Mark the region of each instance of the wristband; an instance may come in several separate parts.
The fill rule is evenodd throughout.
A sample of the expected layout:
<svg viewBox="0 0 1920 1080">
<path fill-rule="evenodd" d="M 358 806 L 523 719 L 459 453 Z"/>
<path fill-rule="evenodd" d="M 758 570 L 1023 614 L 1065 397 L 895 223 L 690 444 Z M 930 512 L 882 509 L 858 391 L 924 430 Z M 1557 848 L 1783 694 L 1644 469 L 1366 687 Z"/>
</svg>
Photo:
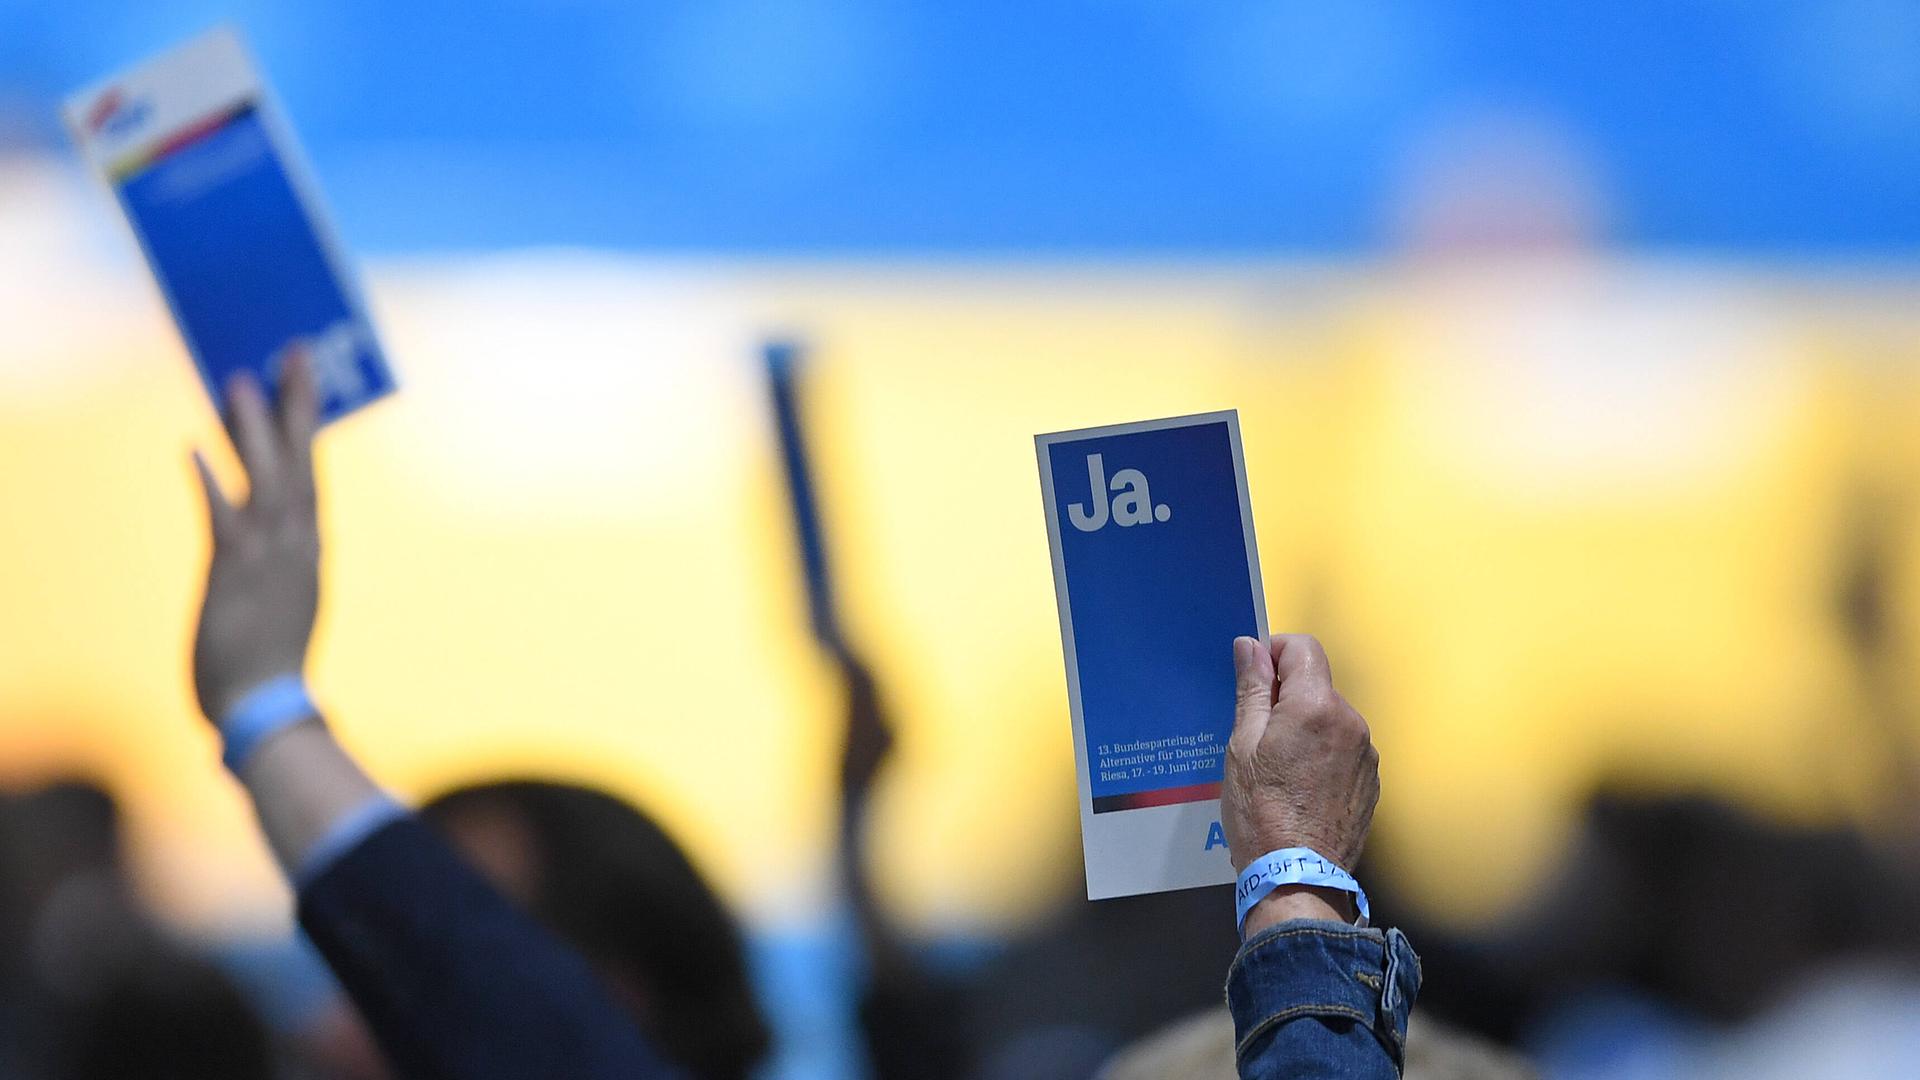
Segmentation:
<svg viewBox="0 0 1920 1080">
<path fill-rule="evenodd" d="M 1236 888 L 1237 926 L 1244 938 L 1244 922 L 1253 907 L 1280 886 L 1297 885 L 1333 889 L 1354 894 L 1359 915 L 1354 925 L 1364 927 L 1368 925 L 1370 914 L 1367 897 L 1357 880 L 1347 871 L 1310 848 L 1297 847 L 1278 850 L 1253 860 L 1240 874 Z"/>
<path fill-rule="evenodd" d="M 291 673 L 275 677 L 259 684 L 242 696 L 216 724 L 224 743 L 222 761 L 235 775 L 266 740 L 283 730 L 318 714 L 301 677 Z"/>
</svg>

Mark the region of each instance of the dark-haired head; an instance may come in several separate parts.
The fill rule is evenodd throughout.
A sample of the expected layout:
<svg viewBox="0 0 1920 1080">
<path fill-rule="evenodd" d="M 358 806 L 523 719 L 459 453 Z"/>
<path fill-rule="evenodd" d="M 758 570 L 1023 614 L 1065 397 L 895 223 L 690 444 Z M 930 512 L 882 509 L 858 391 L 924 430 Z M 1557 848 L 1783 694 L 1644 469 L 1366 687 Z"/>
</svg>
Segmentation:
<svg viewBox="0 0 1920 1080">
<path fill-rule="evenodd" d="M 750 986 L 739 930 L 728 912 L 681 850 L 655 822 L 624 801 L 588 788 L 541 781 L 505 781 L 458 788 L 428 803 L 423 816 L 447 833 L 499 887 L 582 953 L 629 1003 L 662 1050 L 706 1080 L 744 1080 L 764 1056 L 771 1040 Z"/>
</svg>

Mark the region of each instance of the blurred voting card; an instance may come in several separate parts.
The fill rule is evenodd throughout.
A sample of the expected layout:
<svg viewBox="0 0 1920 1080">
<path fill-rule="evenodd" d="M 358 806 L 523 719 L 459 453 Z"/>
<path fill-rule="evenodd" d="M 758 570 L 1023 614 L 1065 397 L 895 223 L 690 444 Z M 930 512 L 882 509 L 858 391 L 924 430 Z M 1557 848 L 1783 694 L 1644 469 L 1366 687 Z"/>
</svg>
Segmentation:
<svg viewBox="0 0 1920 1080">
<path fill-rule="evenodd" d="M 232 374 L 249 369 L 272 394 L 282 362 L 298 352 L 308 355 L 320 385 L 322 421 L 331 421 L 389 392 L 395 385 L 359 293 L 286 121 L 235 33 L 219 28 L 68 99 L 64 115 L 83 153 L 113 189 L 215 403 Z"/>
<path fill-rule="evenodd" d="M 1237 415 L 1229 411 L 1036 436 L 1036 442 L 1064 651 L 1076 757 L 1088 896 L 1099 899 L 1234 881 L 1219 815 L 1220 784 L 1234 709 L 1233 638 L 1244 635 L 1265 637 L 1267 626 Z"/>
</svg>

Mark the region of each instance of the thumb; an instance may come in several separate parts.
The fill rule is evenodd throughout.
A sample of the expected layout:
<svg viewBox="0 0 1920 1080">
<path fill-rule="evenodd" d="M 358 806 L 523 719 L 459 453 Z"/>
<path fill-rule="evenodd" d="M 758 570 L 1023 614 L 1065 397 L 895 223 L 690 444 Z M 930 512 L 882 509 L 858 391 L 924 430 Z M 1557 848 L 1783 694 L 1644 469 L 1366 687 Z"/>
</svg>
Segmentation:
<svg viewBox="0 0 1920 1080">
<path fill-rule="evenodd" d="M 204 455 L 197 448 L 192 453 L 192 461 L 203 490 L 213 535 L 218 540 L 230 532 L 235 509 L 223 491 Z"/>
<path fill-rule="evenodd" d="M 1264 734 L 1271 715 L 1275 670 L 1270 650 L 1251 637 L 1242 636 L 1235 639 L 1233 645 L 1236 674 L 1236 696 L 1234 730 L 1231 737 L 1233 741 L 1245 744 L 1257 744 Z"/>
</svg>

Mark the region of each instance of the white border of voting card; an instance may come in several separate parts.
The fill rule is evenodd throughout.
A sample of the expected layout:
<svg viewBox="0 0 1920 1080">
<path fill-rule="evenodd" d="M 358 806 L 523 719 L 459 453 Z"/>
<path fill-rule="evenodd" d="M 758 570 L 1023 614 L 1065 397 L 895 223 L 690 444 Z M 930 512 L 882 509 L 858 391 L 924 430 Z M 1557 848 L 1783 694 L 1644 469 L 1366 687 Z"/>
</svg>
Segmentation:
<svg viewBox="0 0 1920 1080">
<path fill-rule="evenodd" d="M 1035 440 L 1065 662 L 1074 743 L 1088 899 L 1094 900 L 1233 882 L 1235 877 L 1225 845 L 1207 851 L 1205 843 L 1210 827 L 1221 818 L 1219 799 L 1094 814 L 1077 656 L 1049 450 L 1055 445 L 1117 435 L 1226 423 L 1235 470 L 1243 534 L 1258 636 L 1264 639 L 1269 632 L 1262 579 L 1252 519 L 1252 509 L 1237 409 L 1041 434 Z M 1231 642 L 1218 643 L 1224 656 Z"/>
<path fill-rule="evenodd" d="M 119 71 L 67 97 L 61 110 L 71 135 L 120 210 L 121 219 L 135 241 L 217 412 L 224 410 L 224 388 L 215 385 L 197 342 L 188 334 L 174 295 L 112 173 L 117 162 L 157 147 L 185 127 L 222 111 L 250 104 L 261 123 L 276 158 L 313 233 L 362 338 L 378 351 L 388 370 L 389 387 L 356 405 L 355 410 L 392 392 L 397 383 L 373 325 L 365 293 L 326 208 L 312 167 L 279 101 L 238 33 L 229 25 L 220 25 Z M 152 130 L 136 140 L 109 146 L 88 129 L 87 118 L 104 95 L 117 90 L 152 95 L 157 113 Z"/>
</svg>

